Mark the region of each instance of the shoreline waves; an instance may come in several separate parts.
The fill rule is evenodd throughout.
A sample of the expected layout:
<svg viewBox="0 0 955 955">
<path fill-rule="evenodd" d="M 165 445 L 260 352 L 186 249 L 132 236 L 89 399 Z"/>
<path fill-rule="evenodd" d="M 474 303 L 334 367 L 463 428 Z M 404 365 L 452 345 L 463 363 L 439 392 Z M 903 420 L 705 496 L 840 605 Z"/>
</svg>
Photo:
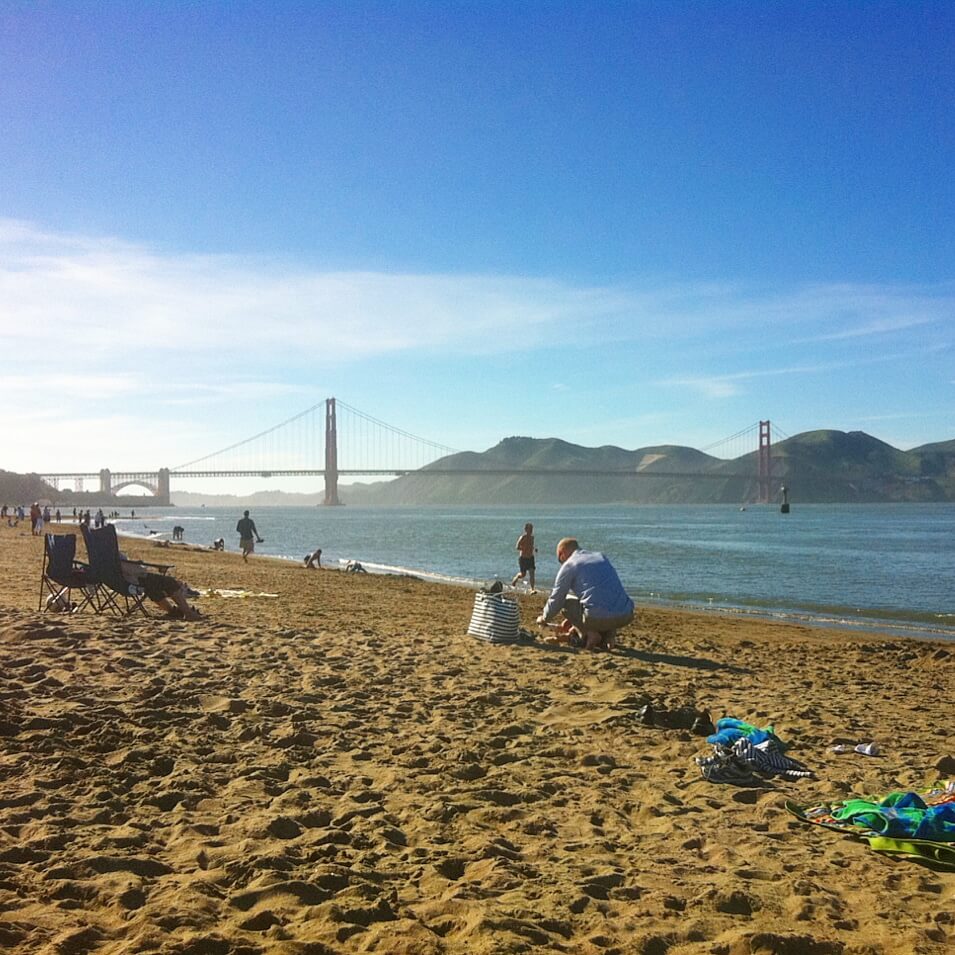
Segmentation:
<svg viewBox="0 0 955 955">
<path fill-rule="evenodd" d="M 37 613 L 42 543 L 25 529 L 0 529 L 0 944 L 18 955 L 149 952 L 171 955 L 320 955 L 367 952 L 443 955 L 561 952 L 583 955 L 943 955 L 955 941 L 955 874 L 875 853 L 863 842 L 798 821 L 785 808 L 786 799 L 804 805 L 925 787 L 955 774 L 950 707 L 955 694 L 955 650 L 944 643 L 644 605 L 612 654 L 593 654 L 540 643 L 493 647 L 466 635 L 473 599 L 470 589 L 404 576 L 305 570 L 301 564 L 125 538 L 131 557 L 175 560 L 175 574 L 198 591 L 240 596 L 199 596 L 200 622 Z M 713 751 L 704 738 L 661 717 L 689 711 L 771 725 L 813 776 L 796 780 L 774 777 L 737 785 L 704 780 L 694 758 Z M 518 594 L 522 623 L 530 627 L 546 596 Z M 878 757 L 832 749 L 876 741 Z"/>
<path fill-rule="evenodd" d="M 772 605 L 761 607 L 736 604 L 731 601 L 718 602 L 713 598 L 683 599 L 646 592 L 639 597 L 645 605 L 666 609 L 706 614 L 713 613 L 803 625 L 811 627 L 883 634 L 889 637 L 911 637 L 923 639 L 955 640 L 955 613 L 895 613 L 883 610 L 880 617 L 856 607 L 820 606 L 811 610 L 789 609 Z M 369 573 L 387 576 L 413 577 L 435 583 L 474 589 L 482 587 L 494 579 L 451 575 L 418 567 L 387 564 L 353 555 L 334 558 L 335 564 L 326 564 L 326 569 L 340 569 L 353 561 L 358 561 Z M 120 528 L 120 536 L 177 548 L 189 548 L 201 551 L 212 549 L 197 544 L 167 542 L 165 538 L 145 535 Z M 267 554 L 257 551 L 256 556 L 262 559 L 273 559 L 286 564 L 300 565 L 303 559 L 280 553 Z M 504 591 L 517 595 L 526 594 L 525 588 L 512 586 L 503 578 Z M 539 591 L 546 595 L 550 585 L 539 585 Z"/>
<path fill-rule="evenodd" d="M 555 568 L 548 541 L 559 528 L 573 526 L 588 544 L 610 553 L 628 591 L 639 603 L 681 610 L 728 613 L 888 635 L 955 639 L 955 605 L 945 606 L 948 568 L 955 559 L 955 538 L 948 532 L 955 510 L 950 506 L 803 506 L 793 518 L 782 519 L 769 508 L 742 514 L 730 506 L 701 507 L 581 508 L 548 512 L 539 517 L 538 585 L 541 592 L 549 588 L 548 573 Z M 268 538 L 255 552 L 299 563 L 298 550 L 309 553 L 320 541 L 326 564 L 360 561 L 368 570 L 475 588 L 497 578 L 507 583 L 512 575 L 509 534 L 523 517 L 512 509 L 476 511 L 465 509 L 383 511 L 272 508 L 257 511 Z M 167 537 L 174 522 L 185 524 L 189 539 L 225 537 L 230 547 L 236 512 L 225 508 L 170 514 L 143 513 L 135 520 L 117 520 L 118 532 L 147 540 Z"/>
<path fill-rule="evenodd" d="M 266 541 L 256 553 L 291 556 L 294 563 L 320 545 L 327 563 L 350 559 L 404 573 L 475 586 L 496 578 L 509 582 L 516 567 L 513 541 L 528 516 L 534 519 L 538 550 L 537 585 L 545 590 L 558 570 L 552 548 L 570 528 L 585 546 L 608 553 L 629 593 L 640 603 L 694 610 L 718 609 L 851 627 L 904 635 L 921 631 L 939 637 L 955 637 L 955 608 L 949 568 L 955 565 L 955 505 L 804 505 L 784 517 L 768 507 L 741 512 L 730 506 L 690 506 L 666 506 L 561 508 L 526 514 L 513 508 L 382 509 L 272 508 L 254 512 Z M 208 543 L 221 536 L 233 548 L 236 512 L 223 507 L 116 523 L 120 532 L 168 534 L 174 521 L 186 526 L 186 539 Z"/>
</svg>

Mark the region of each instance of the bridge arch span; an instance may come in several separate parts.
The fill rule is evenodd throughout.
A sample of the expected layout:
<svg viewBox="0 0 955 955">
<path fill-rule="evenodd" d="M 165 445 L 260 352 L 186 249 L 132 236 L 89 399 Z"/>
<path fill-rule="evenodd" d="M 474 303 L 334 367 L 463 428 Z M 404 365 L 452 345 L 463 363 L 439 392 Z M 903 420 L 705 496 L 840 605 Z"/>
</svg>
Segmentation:
<svg viewBox="0 0 955 955">
<path fill-rule="evenodd" d="M 159 490 L 157 485 L 152 485 L 141 479 L 133 479 L 124 482 L 112 485 L 111 491 L 114 495 L 129 487 L 140 487 L 148 491 L 154 496 L 159 496 Z"/>
</svg>

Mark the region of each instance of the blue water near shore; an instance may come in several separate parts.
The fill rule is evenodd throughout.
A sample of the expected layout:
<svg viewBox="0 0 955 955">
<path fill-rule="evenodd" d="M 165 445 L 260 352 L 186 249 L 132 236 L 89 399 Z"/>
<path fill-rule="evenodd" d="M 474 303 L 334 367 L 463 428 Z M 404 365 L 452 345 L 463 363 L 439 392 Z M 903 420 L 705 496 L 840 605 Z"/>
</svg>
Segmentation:
<svg viewBox="0 0 955 955">
<path fill-rule="evenodd" d="M 613 506 L 532 510 L 443 508 L 399 509 L 326 508 L 260 508 L 251 513 L 265 541 L 256 552 L 297 561 L 317 546 L 323 549 L 323 563 L 335 565 L 354 558 L 371 571 L 407 573 L 468 584 L 501 578 L 507 582 L 516 571 L 515 542 L 526 520 L 534 522 L 538 549 L 538 589 L 548 588 L 558 568 L 553 549 L 561 536 L 576 536 L 583 546 L 608 553 L 637 605 L 654 603 L 749 613 L 815 623 L 955 638 L 955 504 L 864 505 L 795 505 L 789 515 L 781 515 L 777 506 Z M 145 511 L 134 520 L 116 520 L 119 532 L 170 539 L 173 525 L 184 526 L 186 542 L 207 545 L 222 536 L 229 551 L 237 550 L 236 521 L 242 512 L 218 507 Z"/>
</svg>

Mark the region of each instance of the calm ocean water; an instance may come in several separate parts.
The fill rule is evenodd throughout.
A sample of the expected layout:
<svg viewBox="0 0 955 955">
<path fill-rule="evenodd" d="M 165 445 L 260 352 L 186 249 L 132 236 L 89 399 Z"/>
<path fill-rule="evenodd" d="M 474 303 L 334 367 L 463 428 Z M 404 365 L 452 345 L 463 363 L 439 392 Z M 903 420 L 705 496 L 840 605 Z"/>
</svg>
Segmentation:
<svg viewBox="0 0 955 955">
<path fill-rule="evenodd" d="M 260 508 L 251 512 L 265 541 L 256 552 L 299 561 L 315 547 L 323 548 L 323 562 L 333 564 L 356 558 L 369 570 L 412 573 L 467 583 L 501 578 L 506 581 L 516 572 L 515 542 L 525 521 L 533 521 L 538 547 L 538 589 L 547 589 L 558 568 L 553 549 L 561 536 L 576 536 L 584 547 L 606 552 L 637 604 L 656 603 L 741 611 L 820 623 L 884 628 L 893 633 L 926 632 L 955 639 L 955 505 L 794 505 L 790 515 L 782 515 L 776 506 L 613 506 L 533 510 L 465 509 Z M 242 509 L 179 508 L 138 513 L 136 520 L 117 520 L 119 532 L 170 538 L 174 523 L 184 526 L 186 542 L 205 544 L 223 536 L 228 550 L 238 549 L 235 525 Z"/>
</svg>

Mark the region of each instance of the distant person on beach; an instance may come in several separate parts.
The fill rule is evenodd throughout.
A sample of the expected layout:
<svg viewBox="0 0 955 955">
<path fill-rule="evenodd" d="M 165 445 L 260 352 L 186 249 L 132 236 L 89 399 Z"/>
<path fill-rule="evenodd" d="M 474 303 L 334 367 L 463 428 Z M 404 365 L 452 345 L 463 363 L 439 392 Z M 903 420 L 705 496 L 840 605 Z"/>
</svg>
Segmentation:
<svg viewBox="0 0 955 955">
<path fill-rule="evenodd" d="M 519 571 L 512 580 L 512 586 L 516 585 L 518 581 L 524 579 L 527 574 L 531 593 L 536 593 L 535 586 L 535 580 L 536 566 L 535 555 L 537 551 L 533 531 L 533 524 L 526 522 L 522 536 L 517 539 L 516 546 L 519 557 Z"/>
<path fill-rule="evenodd" d="M 214 551 L 224 551 L 225 545 L 224 539 L 220 537 L 220 538 L 214 540 L 212 546 Z"/>
<path fill-rule="evenodd" d="M 365 574 L 367 572 L 360 562 L 353 560 L 349 560 L 346 564 L 344 569 L 346 573 L 360 573 Z"/>
<path fill-rule="evenodd" d="M 187 602 L 187 587 L 180 581 L 170 575 L 151 573 L 142 562 L 130 560 L 120 551 L 121 567 L 124 579 L 128 582 L 142 588 L 147 598 L 156 604 L 170 617 L 187 620 L 201 620 L 201 614 Z"/>
<path fill-rule="evenodd" d="M 240 545 L 242 552 L 243 560 L 247 563 L 248 555 L 254 552 L 254 546 L 255 542 L 263 542 L 263 540 L 259 535 L 255 523 L 250 517 L 250 512 L 246 509 L 242 518 L 237 522 L 236 529 L 240 537 Z"/>
<path fill-rule="evenodd" d="M 617 629 L 630 623 L 634 615 L 634 604 L 623 588 L 618 575 L 610 562 L 602 553 L 582 550 L 575 538 L 564 538 L 557 544 L 556 555 L 561 565 L 551 593 L 537 621 L 538 625 L 546 625 L 562 611 L 570 626 L 571 632 L 586 649 L 613 649 Z"/>
<path fill-rule="evenodd" d="M 30 511 L 31 533 L 35 536 L 42 534 L 43 528 L 42 512 L 38 504 L 35 501 L 31 506 Z"/>
<path fill-rule="evenodd" d="M 311 553 L 305 556 L 304 561 L 306 569 L 313 569 L 322 567 L 321 561 L 322 549 L 318 548 Z"/>
</svg>

